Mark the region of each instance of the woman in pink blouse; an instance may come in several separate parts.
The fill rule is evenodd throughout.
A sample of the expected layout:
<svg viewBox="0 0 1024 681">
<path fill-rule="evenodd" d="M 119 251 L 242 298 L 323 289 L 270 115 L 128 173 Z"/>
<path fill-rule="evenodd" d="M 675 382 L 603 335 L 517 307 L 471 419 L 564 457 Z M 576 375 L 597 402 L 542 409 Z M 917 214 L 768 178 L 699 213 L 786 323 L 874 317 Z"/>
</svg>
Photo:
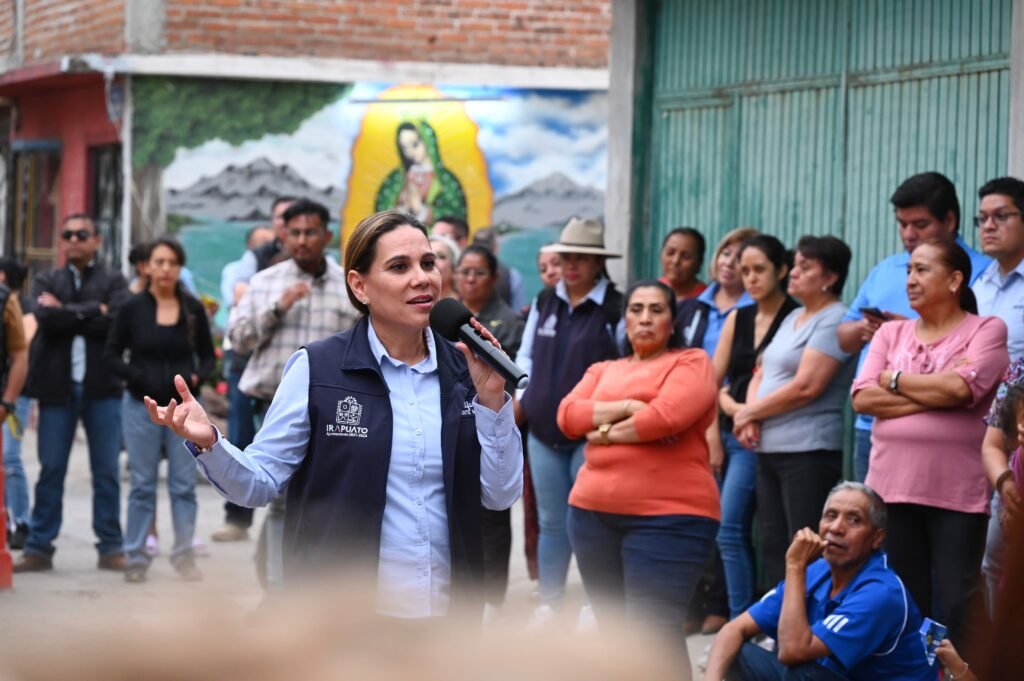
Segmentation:
<svg viewBox="0 0 1024 681">
<path fill-rule="evenodd" d="M 914 249 L 908 269 L 907 292 L 911 306 L 921 318 L 886 322 L 875 335 L 867 357 L 852 388 L 854 410 L 877 417 L 872 430 L 872 451 L 867 483 L 887 501 L 889 517 L 885 544 L 892 566 L 903 579 L 923 614 L 948 625 L 952 641 L 962 646 L 967 607 L 975 593 L 985 540 L 989 489 L 979 454 L 986 427 L 983 420 L 1008 361 L 1006 325 L 997 317 L 978 317 L 975 298 L 968 285 L 972 266 L 966 252 L 953 242 L 928 241 Z"/>
</svg>

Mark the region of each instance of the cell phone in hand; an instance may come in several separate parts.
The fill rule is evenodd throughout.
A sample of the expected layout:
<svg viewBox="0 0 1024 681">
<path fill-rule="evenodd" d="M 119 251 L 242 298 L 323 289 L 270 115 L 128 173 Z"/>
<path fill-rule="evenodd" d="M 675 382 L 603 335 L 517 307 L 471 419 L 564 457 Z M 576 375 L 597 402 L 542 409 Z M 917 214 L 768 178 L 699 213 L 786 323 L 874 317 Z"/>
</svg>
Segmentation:
<svg viewBox="0 0 1024 681">
<path fill-rule="evenodd" d="M 878 318 L 884 320 L 888 319 L 888 315 L 880 309 L 876 307 L 860 307 L 859 309 L 862 314 Z"/>
</svg>

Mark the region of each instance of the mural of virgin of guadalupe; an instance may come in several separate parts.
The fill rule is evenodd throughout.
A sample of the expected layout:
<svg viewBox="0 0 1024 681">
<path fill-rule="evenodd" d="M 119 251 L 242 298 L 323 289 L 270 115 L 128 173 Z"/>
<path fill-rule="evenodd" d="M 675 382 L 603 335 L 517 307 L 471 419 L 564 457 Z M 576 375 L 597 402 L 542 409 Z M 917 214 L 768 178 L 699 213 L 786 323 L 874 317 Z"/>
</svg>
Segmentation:
<svg viewBox="0 0 1024 681">
<path fill-rule="evenodd" d="M 463 217 L 467 215 L 466 199 L 461 184 L 454 174 L 442 165 L 436 135 L 432 127 L 422 120 L 416 123 L 406 121 L 400 124 L 396 132 L 397 147 L 402 166 L 389 173 L 378 190 L 375 203 L 375 210 L 380 211 L 394 208 L 406 211 L 428 225 L 433 222 L 434 216 L 455 215 Z"/>
</svg>

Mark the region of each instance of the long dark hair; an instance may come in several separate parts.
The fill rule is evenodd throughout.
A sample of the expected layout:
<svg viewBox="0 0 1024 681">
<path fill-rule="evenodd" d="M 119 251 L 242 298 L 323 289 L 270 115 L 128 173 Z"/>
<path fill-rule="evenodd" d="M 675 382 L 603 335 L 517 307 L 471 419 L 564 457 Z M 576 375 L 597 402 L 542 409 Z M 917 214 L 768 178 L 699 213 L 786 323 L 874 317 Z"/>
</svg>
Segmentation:
<svg viewBox="0 0 1024 681">
<path fill-rule="evenodd" d="M 675 294 L 672 288 L 660 281 L 653 279 L 644 279 L 632 283 L 627 289 L 623 297 L 623 310 L 622 314 L 623 320 L 633 295 L 639 288 L 655 288 L 661 291 L 665 298 L 670 310 L 672 322 L 672 329 L 667 344 L 667 349 L 680 348 L 685 346 L 679 334 L 675 331 L 678 308 Z M 624 356 L 632 355 L 634 351 L 627 335 L 625 342 L 625 349 Z"/>
<path fill-rule="evenodd" d="M 188 300 L 194 300 L 193 296 L 184 289 L 179 274 L 179 278 L 175 285 L 175 294 L 178 300 L 180 308 L 180 319 L 185 320 L 187 338 L 190 347 L 195 347 L 195 322 L 188 306 Z M 186 261 L 186 252 L 177 240 L 168 236 L 160 236 L 147 244 L 146 262 L 150 260 L 156 248 L 162 246 L 167 247 L 175 254 L 179 267 L 184 268 Z M 146 282 L 148 291 L 151 280 Z"/>
<path fill-rule="evenodd" d="M 959 305 L 961 309 L 972 314 L 978 314 L 978 307 L 976 298 L 970 286 L 972 271 L 972 264 L 969 256 L 964 249 L 954 241 L 946 241 L 935 239 L 930 239 L 919 245 L 929 245 L 938 251 L 941 262 L 952 272 L 960 272 L 963 278 L 958 293 Z"/>
</svg>

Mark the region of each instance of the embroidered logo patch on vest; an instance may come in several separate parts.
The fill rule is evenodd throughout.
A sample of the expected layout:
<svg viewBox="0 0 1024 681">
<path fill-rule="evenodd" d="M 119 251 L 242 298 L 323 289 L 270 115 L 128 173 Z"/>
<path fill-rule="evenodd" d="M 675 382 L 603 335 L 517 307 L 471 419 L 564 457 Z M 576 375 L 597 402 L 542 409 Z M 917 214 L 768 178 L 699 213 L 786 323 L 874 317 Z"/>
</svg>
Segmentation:
<svg viewBox="0 0 1024 681">
<path fill-rule="evenodd" d="M 545 321 L 543 325 L 537 329 L 536 334 L 543 337 L 554 337 L 556 334 L 556 328 L 558 319 L 556 314 L 552 313 Z"/>
<path fill-rule="evenodd" d="M 472 402 L 468 401 L 464 401 L 464 404 L 462 409 L 461 416 L 473 416 L 474 412 L 474 406 Z"/>
<path fill-rule="evenodd" d="M 359 437 L 364 438 L 368 437 L 368 429 L 360 426 L 363 407 L 353 396 L 349 396 L 337 402 L 336 417 L 336 424 L 327 424 L 325 430 L 328 437 L 340 436 L 345 437 Z"/>
</svg>

